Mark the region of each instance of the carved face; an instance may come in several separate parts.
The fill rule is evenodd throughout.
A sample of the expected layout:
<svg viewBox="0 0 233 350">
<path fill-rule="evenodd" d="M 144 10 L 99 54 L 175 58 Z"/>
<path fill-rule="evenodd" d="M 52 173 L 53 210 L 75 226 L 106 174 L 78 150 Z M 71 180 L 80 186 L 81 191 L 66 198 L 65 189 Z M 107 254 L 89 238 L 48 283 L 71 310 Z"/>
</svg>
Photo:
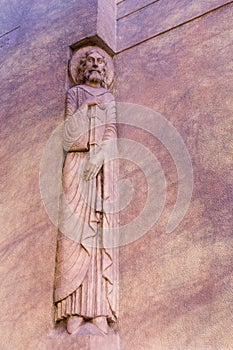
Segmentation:
<svg viewBox="0 0 233 350">
<path fill-rule="evenodd" d="M 104 59 L 97 51 L 93 51 L 87 56 L 86 63 L 86 68 L 84 73 L 85 79 L 91 82 L 99 82 L 103 81 L 104 77 L 105 63 Z"/>
</svg>

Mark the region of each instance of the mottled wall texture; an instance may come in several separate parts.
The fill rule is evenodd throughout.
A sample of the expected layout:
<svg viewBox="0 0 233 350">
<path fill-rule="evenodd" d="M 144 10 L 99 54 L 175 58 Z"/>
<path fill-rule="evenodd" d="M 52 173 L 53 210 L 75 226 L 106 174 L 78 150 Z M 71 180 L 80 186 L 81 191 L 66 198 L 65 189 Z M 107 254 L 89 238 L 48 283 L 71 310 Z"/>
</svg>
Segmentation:
<svg viewBox="0 0 233 350">
<path fill-rule="evenodd" d="M 157 144 L 154 151 L 162 165 L 168 182 L 168 195 L 166 207 L 157 225 L 141 239 L 121 250 L 121 320 L 120 324 L 122 341 L 125 349 L 182 350 L 224 350 L 233 348 L 232 319 L 233 286 L 232 273 L 232 218 L 231 214 L 232 192 L 232 124 L 233 101 L 232 95 L 233 77 L 232 55 L 233 15 L 231 4 L 209 11 L 213 6 L 222 5 L 227 1 L 157 1 L 140 11 L 129 14 L 139 3 L 126 0 L 118 4 L 120 17 L 129 11 L 128 15 L 118 21 L 119 50 L 124 50 L 116 56 L 117 86 L 117 100 L 129 102 L 147 106 L 159 112 L 173 124 L 182 137 L 189 151 L 192 160 L 194 175 L 194 183 L 193 194 L 188 213 L 182 222 L 172 234 L 164 233 L 168 217 L 174 205 L 177 193 L 177 179 L 174 165 L 167 151 Z M 200 15 L 201 10 L 203 15 L 191 20 L 192 16 Z M 142 29 L 139 33 L 135 30 L 137 26 Z M 176 28 L 168 29 L 175 24 Z"/>
<path fill-rule="evenodd" d="M 106 1 L 106 23 L 100 24 L 104 17 L 104 2 L 95 0 L 9 1 L 4 0 L 0 2 L 1 122 L 2 137 L 1 150 L 1 199 L 0 270 L 1 326 L 0 349 L 6 350 L 89 349 L 89 337 L 53 337 L 53 285 L 57 231 L 45 213 L 39 190 L 39 165 L 45 144 L 52 132 L 63 119 L 65 95 L 68 87 L 67 66 L 70 53 L 69 46 L 86 38 L 99 35 L 115 53 L 116 82 L 114 87 L 117 100 L 146 106 L 160 113 L 170 121 L 182 137 L 191 156 L 194 174 L 194 189 L 189 209 L 184 219 L 172 234 L 165 234 L 166 224 L 176 201 L 178 180 L 174 162 L 165 147 L 141 131 L 119 129 L 119 135 L 124 136 L 126 132 L 129 137 L 149 146 L 160 162 L 166 175 L 168 189 L 166 206 L 157 224 L 140 239 L 120 249 L 120 311 L 119 330 L 122 350 L 224 350 L 233 348 L 232 323 L 233 290 L 232 269 L 232 219 L 230 210 L 232 198 L 232 175 L 230 171 L 232 150 L 233 70 L 232 62 L 233 8 L 231 1 L 221 0 L 204 1 L 196 0 L 139 0 L 122 0 L 116 6 L 116 23 L 112 23 L 115 8 Z M 123 216 L 123 220 L 137 212 L 145 200 L 144 181 L 138 169 L 128 164 L 122 171 L 122 176 L 131 180 L 138 188 L 133 201 Z M 110 25 L 113 32 L 107 31 Z"/>
</svg>

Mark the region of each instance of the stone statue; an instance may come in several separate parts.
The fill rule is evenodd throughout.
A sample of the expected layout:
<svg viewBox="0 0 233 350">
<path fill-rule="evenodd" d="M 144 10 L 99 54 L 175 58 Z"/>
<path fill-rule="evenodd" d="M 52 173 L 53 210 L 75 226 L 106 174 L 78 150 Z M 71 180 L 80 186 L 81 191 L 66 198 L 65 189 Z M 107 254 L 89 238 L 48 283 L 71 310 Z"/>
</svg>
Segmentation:
<svg viewBox="0 0 233 350">
<path fill-rule="evenodd" d="M 108 64 L 103 50 L 94 47 L 85 51 L 78 64 L 77 73 L 79 84 L 69 89 L 66 102 L 66 119 L 64 127 L 64 141 L 63 146 L 66 153 L 62 175 L 63 191 L 60 208 L 60 222 L 58 238 L 55 279 L 55 322 L 65 320 L 68 333 L 75 334 L 83 323 L 91 322 L 104 333 L 108 332 L 109 324 L 114 324 L 117 320 L 118 251 L 111 235 L 111 229 L 118 225 L 117 213 L 112 210 L 108 210 L 108 204 L 113 206 L 117 199 L 117 176 L 118 170 L 116 158 L 116 143 L 117 139 L 116 120 L 116 110 L 114 97 L 107 89 Z M 105 241 L 109 242 L 105 247 Z"/>
</svg>

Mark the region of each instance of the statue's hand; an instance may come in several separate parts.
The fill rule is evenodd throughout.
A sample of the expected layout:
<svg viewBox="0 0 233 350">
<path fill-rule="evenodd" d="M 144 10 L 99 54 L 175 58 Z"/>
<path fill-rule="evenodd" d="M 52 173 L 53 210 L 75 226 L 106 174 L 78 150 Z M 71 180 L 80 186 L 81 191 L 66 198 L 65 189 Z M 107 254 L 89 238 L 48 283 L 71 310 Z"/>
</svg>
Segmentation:
<svg viewBox="0 0 233 350">
<path fill-rule="evenodd" d="M 102 153 L 100 152 L 95 155 L 92 156 L 91 160 L 88 161 L 84 170 L 83 174 L 83 178 L 87 181 L 88 181 L 96 177 L 101 168 L 103 164 L 104 158 Z"/>
<path fill-rule="evenodd" d="M 85 101 L 80 107 L 80 109 L 84 109 L 84 108 L 92 106 L 97 105 L 101 108 L 103 108 L 103 102 L 101 98 L 100 97 L 92 96 L 85 100 Z"/>
</svg>

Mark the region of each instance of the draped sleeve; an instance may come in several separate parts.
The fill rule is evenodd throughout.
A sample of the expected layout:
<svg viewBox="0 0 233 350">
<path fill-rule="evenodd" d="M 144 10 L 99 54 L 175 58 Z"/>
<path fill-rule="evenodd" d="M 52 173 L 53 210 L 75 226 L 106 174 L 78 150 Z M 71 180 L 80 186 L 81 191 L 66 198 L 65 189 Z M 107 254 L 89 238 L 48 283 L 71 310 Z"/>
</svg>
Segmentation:
<svg viewBox="0 0 233 350">
<path fill-rule="evenodd" d="M 72 88 L 68 90 L 66 98 L 65 115 L 65 117 L 66 119 L 74 114 L 77 110 L 79 106 L 78 101 L 78 89 L 76 88 Z"/>
<path fill-rule="evenodd" d="M 116 147 L 117 132 L 116 117 L 116 104 L 114 100 L 110 101 L 112 102 L 107 103 L 106 120 L 105 130 L 104 133 L 103 137 L 102 148 L 104 152 L 105 160 L 106 161 L 114 155 L 116 151 L 115 149 Z"/>
<path fill-rule="evenodd" d="M 72 151 L 88 151 L 89 147 L 89 130 L 88 109 L 89 108 L 85 107 L 81 110 L 79 109 L 84 99 L 83 95 L 83 91 L 77 87 L 70 89 L 67 94 L 66 103 L 66 114 L 65 112 L 66 118 L 64 128 L 63 143 L 63 147 L 66 152 Z"/>
</svg>

